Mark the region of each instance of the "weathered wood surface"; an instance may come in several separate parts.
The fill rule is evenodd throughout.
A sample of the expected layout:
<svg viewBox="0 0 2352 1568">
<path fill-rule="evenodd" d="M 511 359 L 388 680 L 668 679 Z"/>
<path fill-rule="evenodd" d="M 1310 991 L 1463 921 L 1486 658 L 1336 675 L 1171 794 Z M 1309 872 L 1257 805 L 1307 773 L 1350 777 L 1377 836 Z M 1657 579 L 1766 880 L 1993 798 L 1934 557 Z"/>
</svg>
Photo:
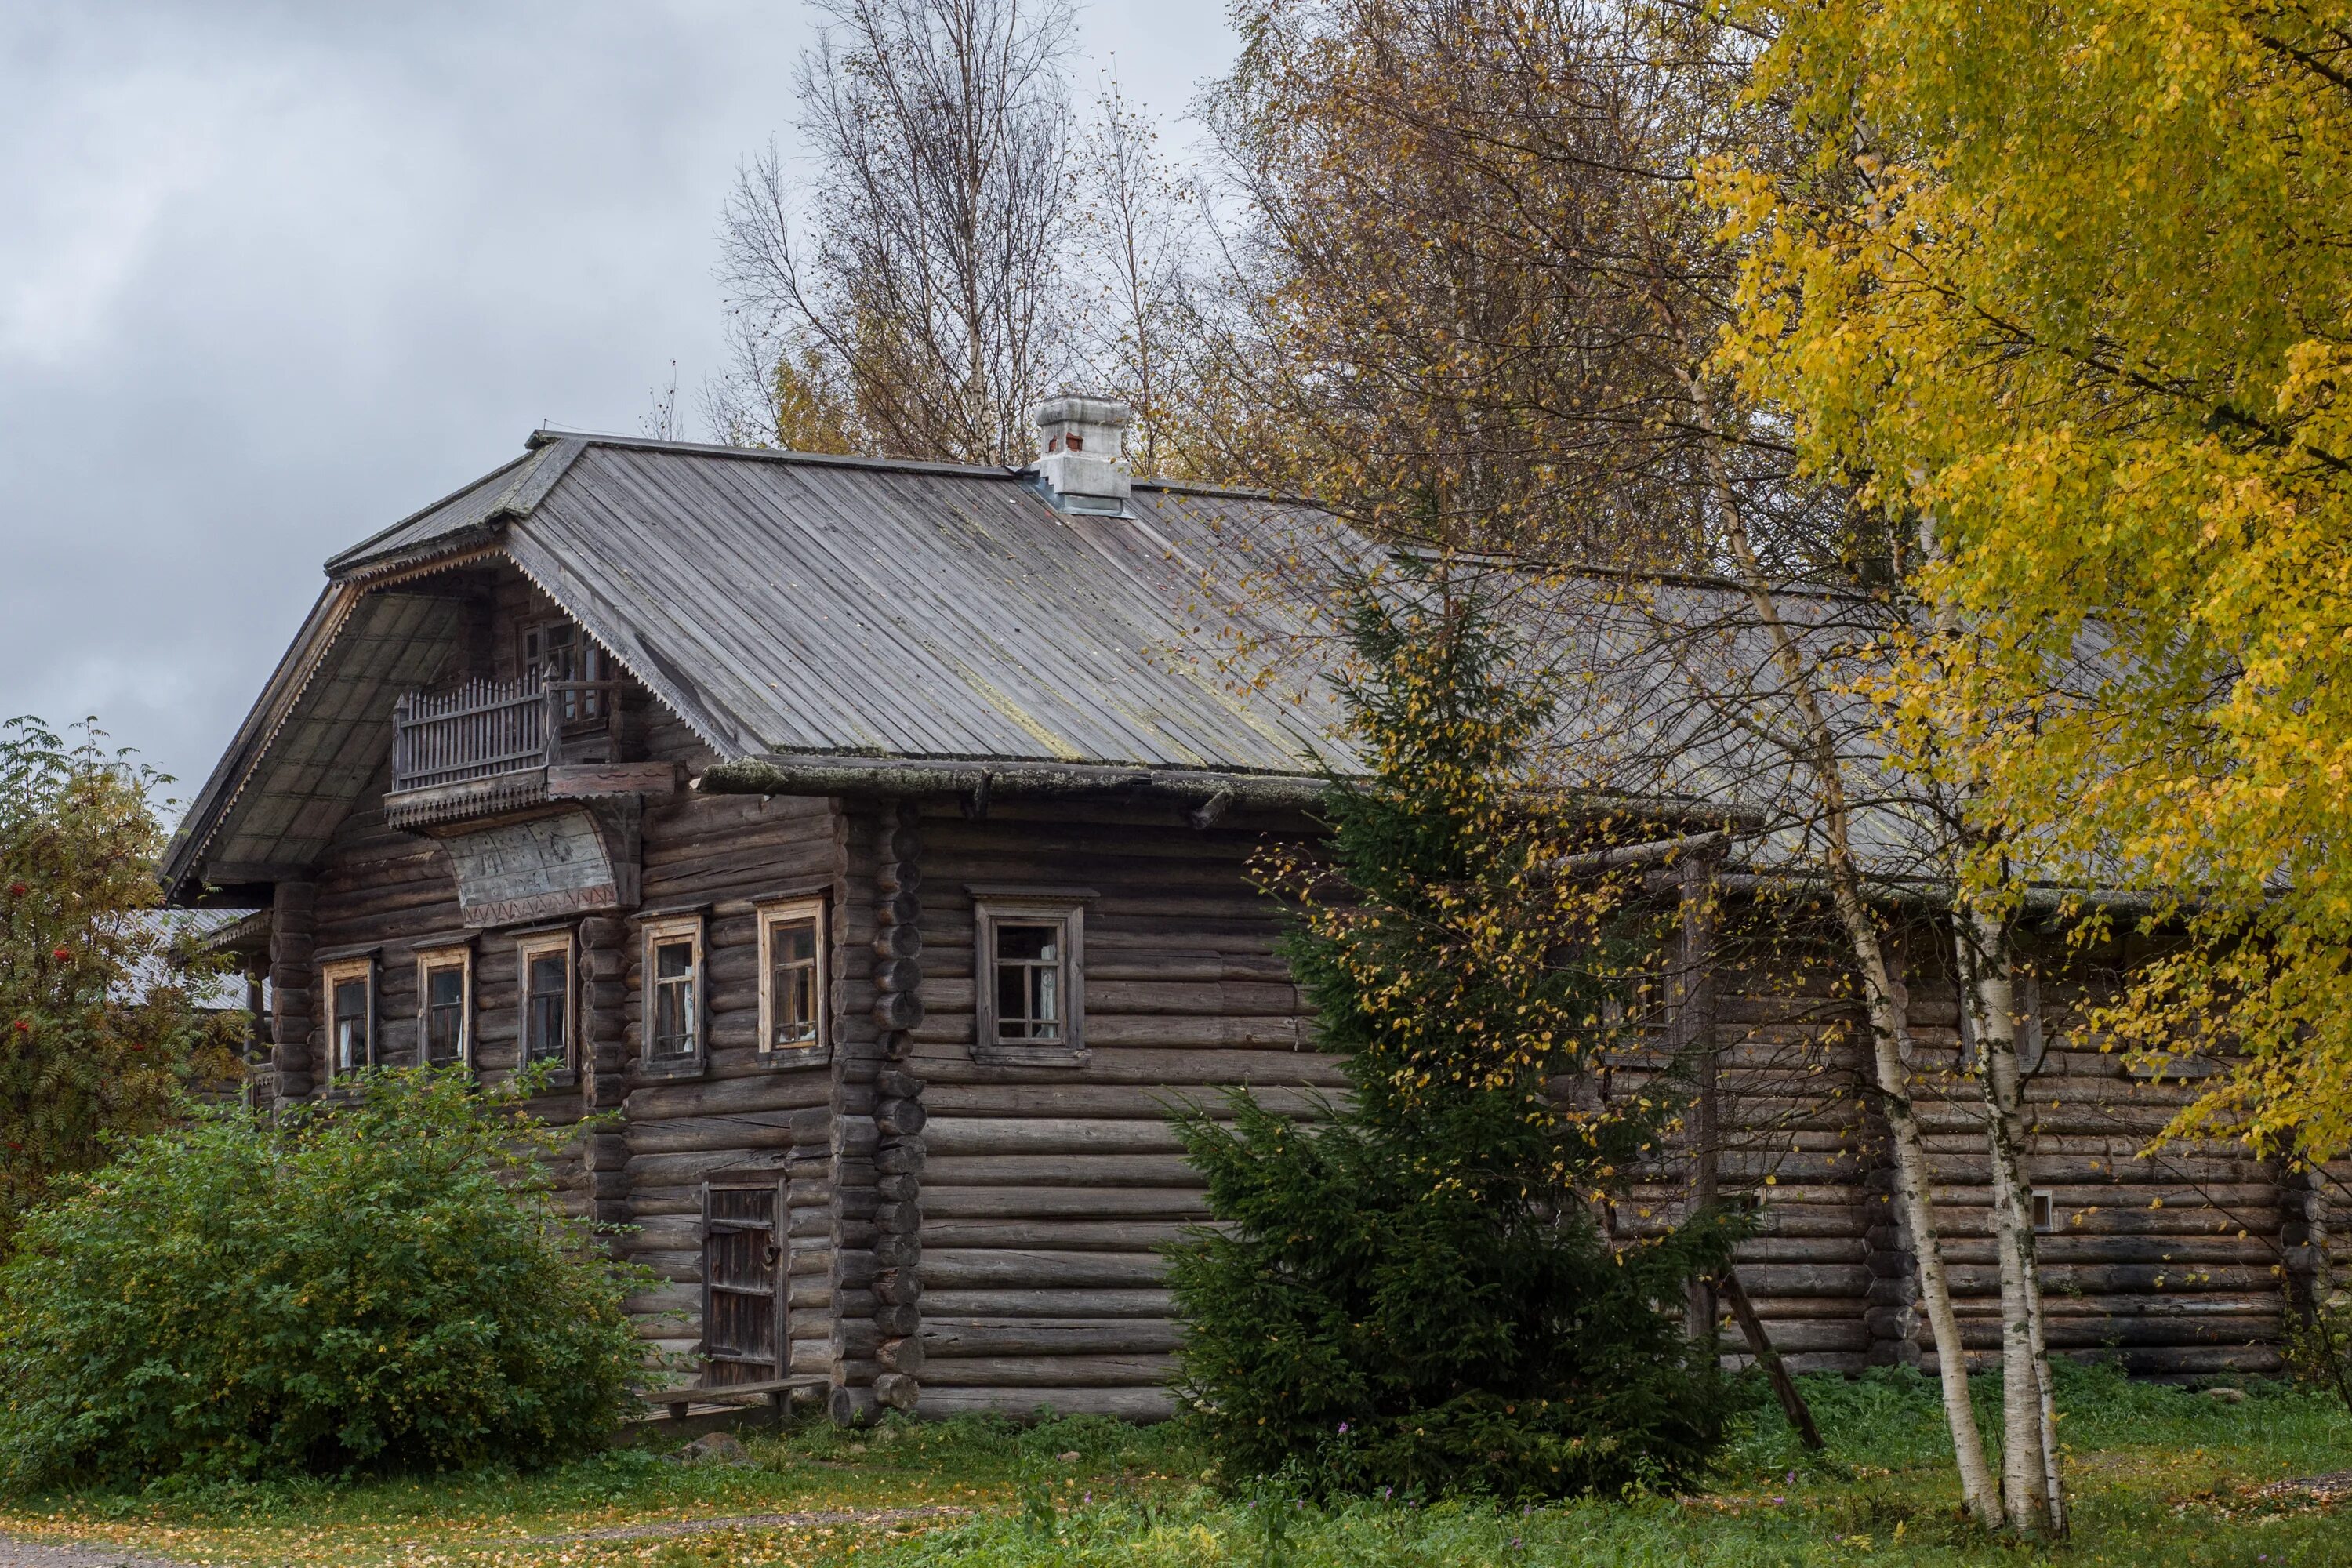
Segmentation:
<svg viewBox="0 0 2352 1568">
<path fill-rule="evenodd" d="M 1165 1114 L 1245 1087 L 1268 1107 L 1310 1119 L 1345 1089 L 1274 945 L 1276 912 L 1249 884 L 1248 856 L 1300 823 L 1231 802 L 1204 827 L 1174 804 L 1001 797 L 979 818 L 937 796 L 909 823 L 877 799 L 725 795 L 646 788 L 638 869 L 644 908 L 704 910 L 709 1050 L 699 1075 L 659 1079 L 639 1073 L 644 988 L 637 929 L 625 910 L 576 920 L 578 1081 L 534 1107 L 561 1121 L 589 1109 L 622 1111 L 622 1127 L 581 1139 L 559 1181 L 567 1203 L 640 1227 L 617 1242 L 667 1281 L 644 1297 L 649 1342 L 690 1351 L 698 1335 L 700 1184 L 717 1172 L 768 1166 L 782 1183 L 790 1363 L 835 1380 L 837 1414 L 866 1414 L 887 1394 L 929 1413 L 1036 1406 L 1162 1414 L 1165 1359 L 1179 1341 L 1159 1249 L 1207 1213 Z M 2196 1086 L 2137 1079 L 2084 1022 L 2097 992 L 2063 974 L 2040 983 L 2043 1064 L 2029 1084 L 2029 1179 L 2053 1198 L 2058 1225 L 2041 1243 L 2053 1344 L 2165 1375 L 2268 1366 L 2288 1296 L 2352 1266 L 2352 1163 L 2312 1182 L 2216 1142 L 2141 1152 Z M 1882 1137 L 1866 1099 L 1858 1020 L 1831 936 L 1797 909 L 1725 905 L 1701 1001 L 1714 1044 L 1716 1185 L 1760 1201 L 1759 1230 L 1738 1253 L 1759 1319 L 1793 1370 L 1848 1370 L 1929 1355 L 1906 1293 L 1910 1261 L 1887 1199 Z M 274 1085 L 289 1099 L 320 1091 L 325 1042 L 314 952 L 366 947 L 379 955 L 378 1044 L 383 1060 L 414 1059 L 416 947 L 466 929 L 446 850 L 432 839 L 386 828 L 379 801 L 342 822 L 311 882 L 281 881 L 270 958 Z M 972 883 L 1088 889 L 1086 1066 L 996 1067 L 973 1061 Z M 1963 1067 L 1946 940 L 1925 927 L 1904 937 L 1920 1105 L 1967 1341 L 1989 1352 L 1997 1296 L 1978 1090 Z M 757 902 L 808 895 L 827 899 L 832 1058 L 782 1066 L 758 1051 Z M 474 1068 L 491 1084 L 515 1070 L 522 1005 L 511 931 L 476 934 Z M 682 723 L 624 683 L 629 755 L 578 775 L 599 789 L 690 772 L 714 760 Z M 1689 1170 L 1663 1160 L 1608 1215 L 1627 1238 L 1674 1224 L 1695 1197 Z M 499 587 L 493 626 L 466 668 L 510 678 L 512 626 L 548 607 L 520 578 Z M 1602 1092 L 1629 1098 L 1701 1037 L 1694 1026 L 1615 1072 Z"/>
</svg>

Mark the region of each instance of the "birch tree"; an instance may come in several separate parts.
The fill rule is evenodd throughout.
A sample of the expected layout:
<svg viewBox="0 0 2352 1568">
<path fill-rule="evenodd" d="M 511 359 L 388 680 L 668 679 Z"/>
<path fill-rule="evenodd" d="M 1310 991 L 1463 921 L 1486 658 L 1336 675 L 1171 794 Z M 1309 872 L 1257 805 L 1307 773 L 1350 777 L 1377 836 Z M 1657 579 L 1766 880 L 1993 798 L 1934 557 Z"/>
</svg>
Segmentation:
<svg viewBox="0 0 2352 1568">
<path fill-rule="evenodd" d="M 1654 705 L 1597 719 L 1588 703 L 1560 767 L 1607 787 L 1644 773 L 1661 786 L 1747 794 L 1770 806 L 1756 870 L 1829 910 L 1861 997 L 1870 1103 L 1879 1111 L 1969 1510 L 1986 1525 L 2051 1528 L 2049 1417 L 2021 1177 L 2015 1075 L 1985 1050 L 1983 1131 L 1996 1166 L 2007 1357 L 2034 1418 L 2005 1419 L 2006 1485 L 1995 1485 L 1973 1413 L 1918 1109 L 1908 987 L 1891 939 L 1897 909 L 1927 898 L 1951 909 L 1971 872 L 1966 813 L 1948 779 L 1903 767 L 1863 673 L 1934 629 L 1909 577 L 1923 563 L 1903 520 L 1863 503 L 1852 479 L 1807 473 L 1788 420 L 1721 353 L 1741 252 L 1721 242 L 1694 188 L 1710 160 L 1778 168 L 1785 100 L 1745 90 L 1766 38 L 1681 7 L 1434 0 L 1298 0 L 1254 12 L 1244 59 L 1216 101 L 1237 178 L 1264 218 L 1241 252 L 1257 286 L 1244 405 L 1276 411 L 1252 427 L 1281 434 L 1234 458 L 1271 483 L 1325 497 L 1360 528 L 1424 547 L 1486 552 L 1568 587 L 1555 622 L 1563 693 L 1588 677 L 1593 658 L 1673 675 L 1671 690 L 1638 684 L 1681 716 L 1662 725 Z M 1964 977 L 1989 1040 L 2007 1018 L 2005 941 Z M 1698 626 L 1682 580 L 1655 568 L 1696 572 L 1707 586 Z M 1609 580 L 1580 570 L 1597 562 L 1635 569 Z"/>
<path fill-rule="evenodd" d="M 2173 1134 L 2238 1134 L 2293 1161 L 2317 1163 L 2352 1145 L 2352 837 L 2345 821 L 2352 705 L 2340 675 L 2352 602 L 2342 544 L 2352 524 L 2352 13 L 2327 0 L 1947 3 L 1943 0 L 1832 0 L 1755 9 L 1778 34 L 1763 79 L 1796 106 L 1801 154 L 1783 168 L 1726 167 L 1719 189 L 1746 228 L 1749 383 L 1789 407 L 1812 460 L 1865 477 L 1872 505 L 1938 520 L 1949 552 L 1922 584 L 1976 629 L 1937 700 L 1978 711 L 1972 742 L 1990 819 L 2080 877 L 2193 899 L 2171 909 L 2200 941 L 2147 973 L 2110 1023 L 2143 1045 L 2228 1041 L 2236 1067 L 2175 1122 Z"/>
<path fill-rule="evenodd" d="M 1161 151 L 1160 127 L 1150 114 L 1125 96 L 1116 77 L 1109 77 L 1097 96 L 1076 160 L 1072 258 L 1087 302 L 1076 348 L 1087 371 L 1087 388 L 1127 402 L 1135 416 L 1127 439 L 1130 464 L 1140 475 L 1198 474 L 1184 431 L 1191 426 L 1194 364 L 1190 342 L 1198 331 L 1198 257 L 1203 216 L 1199 193 Z"/>
<path fill-rule="evenodd" d="M 1066 75 L 1075 16 L 1068 0 L 817 0 L 827 25 L 796 69 L 797 126 L 807 177 L 772 149 L 745 164 L 722 217 L 720 276 L 729 294 L 738 363 L 713 396 L 712 421 L 741 438 L 982 464 L 1024 461 L 1033 455 L 1029 413 L 1073 368 L 1077 312 L 1066 302 L 1063 251 L 1075 128 Z"/>
</svg>

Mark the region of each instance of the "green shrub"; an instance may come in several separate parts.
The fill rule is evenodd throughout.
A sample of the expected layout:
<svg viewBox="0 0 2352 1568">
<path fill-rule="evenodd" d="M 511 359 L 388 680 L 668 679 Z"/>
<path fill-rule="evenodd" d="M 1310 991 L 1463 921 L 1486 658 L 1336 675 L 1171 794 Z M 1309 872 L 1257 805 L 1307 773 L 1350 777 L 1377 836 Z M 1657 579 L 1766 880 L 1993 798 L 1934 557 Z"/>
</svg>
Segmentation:
<svg viewBox="0 0 2352 1568">
<path fill-rule="evenodd" d="M 96 1169 L 107 1159 L 109 1138 L 150 1131 L 167 1123 L 189 1086 L 236 1079 L 246 1013 L 205 1007 L 225 968 L 221 957 L 188 952 L 177 939 L 186 928 L 164 912 L 154 865 L 166 844 L 160 776 L 101 748 L 102 735 L 86 723 L 70 742 L 28 718 L 0 721 L 0 1254 L 5 1254 L 19 1215 L 47 1199 L 55 1183 Z"/>
<path fill-rule="evenodd" d="M 2290 1314 L 2285 1326 L 2284 1349 L 2288 1371 L 2299 1380 L 2332 1393 L 2352 1410 L 2352 1292 L 2338 1288 L 2312 1304 L 2307 1316 Z"/>
<path fill-rule="evenodd" d="M 1344 690 L 1370 778 L 1332 790 L 1325 808 L 1333 831 L 1315 863 L 1275 866 L 1266 879 L 1300 910 L 1285 951 L 1318 1012 L 1320 1044 L 1342 1057 L 1351 1093 L 1314 1121 L 1272 1113 L 1236 1093 L 1222 1121 L 1191 1110 L 1176 1125 L 1216 1220 L 1172 1251 L 1171 1284 L 1189 1325 L 1179 1384 L 1209 1439 L 1235 1469 L 1280 1475 L 1308 1492 L 1540 1496 L 1687 1483 L 1722 1443 L 1731 1391 L 1680 1322 L 1689 1279 L 1721 1263 L 1730 1233 L 1722 1215 L 1635 1244 L 1612 1242 L 1594 1224 L 1592 1199 L 1620 1192 L 1674 1110 L 1670 1084 L 1580 1112 L 1558 1092 L 1639 1042 L 1611 1028 L 1655 961 L 1655 927 L 1615 888 L 1572 883 L 1548 869 L 1597 831 L 1520 777 L 1523 752 L 1547 705 L 1510 681 L 1481 606 L 1433 590 L 1424 605 L 1364 597 L 1353 630 L 1365 676 Z"/>
<path fill-rule="evenodd" d="M 509 1116 L 451 1073 L 388 1072 L 371 1076 L 355 1103 L 289 1110 L 273 1121 L 237 1108 L 196 1110 L 188 1125 L 126 1144 L 113 1163 L 27 1219 L 16 1253 L 0 1270 L 0 1475 L 17 1488 L 72 1479 L 226 1478 L 531 1462 L 594 1447 L 612 1433 L 644 1362 L 622 1302 L 633 1281 L 601 1255 L 587 1225 L 557 1210 L 544 1161 L 563 1134 Z"/>
</svg>

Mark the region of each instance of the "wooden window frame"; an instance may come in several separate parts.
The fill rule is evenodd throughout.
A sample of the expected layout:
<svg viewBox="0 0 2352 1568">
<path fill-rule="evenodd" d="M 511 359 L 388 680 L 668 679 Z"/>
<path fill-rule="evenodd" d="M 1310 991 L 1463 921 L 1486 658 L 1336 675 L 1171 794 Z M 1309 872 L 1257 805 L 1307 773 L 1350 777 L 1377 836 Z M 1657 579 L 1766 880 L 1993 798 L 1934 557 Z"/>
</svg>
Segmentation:
<svg viewBox="0 0 2352 1568">
<path fill-rule="evenodd" d="M 576 665 L 568 679 L 593 683 L 610 679 L 611 656 L 576 621 L 559 614 L 523 621 L 516 627 L 518 668 L 526 675 L 535 670 L 545 676 L 550 649 L 548 633 L 567 628 L 572 636 L 568 647 Z M 589 690 L 580 694 L 580 710 L 561 720 L 560 726 L 563 734 L 589 733 L 605 729 L 611 721 L 612 693 L 608 690 Z M 540 658 L 531 658 L 532 641 L 537 640 Z"/>
<path fill-rule="evenodd" d="M 352 1075 L 377 1065 L 380 1048 L 378 964 L 373 955 L 320 963 L 318 971 L 320 989 L 324 998 L 322 1052 L 325 1085 L 331 1090 L 339 1078 Z M 356 978 L 365 988 L 362 1061 L 352 1067 L 338 1068 L 336 987 Z"/>
<path fill-rule="evenodd" d="M 831 963 L 832 953 L 828 900 L 820 896 L 763 901 L 755 906 L 758 937 L 758 1059 L 764 1065 L 782 1067 L 822 1063 L 830 1059 L 833 1042 Z M 775 1009 L 772 931 L 778 926 L 804 921 L 813 921 L 815 934 L 815 1039 L 785 1047 L 772 1044 Z"/>
<path fill-rule="evenodd" d="M 553 1059 L 559 1079 L 575 1073 L 579 984 L 575 934 L 568 930 L 520 936 L 516 942 L 518 1019 L 516 1063 L 520 1070 L 538 1060 Z M 533 960 L 551 954 L 561 955 L 564 965 L 564 1003 L 560 1052 L 553 1058 L 535 1058 L 530 1055 L 533 993 L 530 970 Z"/>
<path fill-rule="evenodd" d="M 706 918 L 698 911 L 646 920 L 641 931 L 640 1030 L 639 1064 L 642 1074 L 654 1078 L 699 1077 L 706 1069 L 709 1054 L 709 1006 Z M 657 949 L 684 940 L 691 946 L 690 975 L 694 992 L 690 1024 L 693 1033 L 692 1049 L 686 1054 L 656 1056 L 655 1047 L 658 1006 Z"/>
<path fill-rule="evenodd" d="M 1093 895 L 1083 891 L 995 890 L 975 889 L 973 971 L 975 979 L 973 1060 L 989 1065 L 1058 1067 L 1084 1066 L 1092 1058 L 1085 1038 L 1085 929 L 1087 907 Z M 1060 974 L 1065 1019 L 1062 1039 L 1050 1042 L 999 1039 L 996 1002 L 998 928 L 1003 924 L 1061 923 L 1064 936 Z"/>
<path fill-rule="evenodd" d="M 2057 1207 L 2053 1193 L 2047 1189 L 2031 1189 L 2029 1193 L 2029 1227 L 2035 1235 L 2050 1235 L 2058 1232 Z"/>
<path fill-rule="evenodd" d="M 417 991 L 415 1059 L 417 1067 L 434 1066 L 469 1072 L 473 1069 L 476 1027 L 474 951 L 470 942 L 420 948 L 415 952 Z M 435 1063 L 428 1055 L 431 1003 L 429 986 L 432 973 L 455 967 L 461 973 L 460 1009 L 457 1055 L 453 1061 Z"/>
</svg>

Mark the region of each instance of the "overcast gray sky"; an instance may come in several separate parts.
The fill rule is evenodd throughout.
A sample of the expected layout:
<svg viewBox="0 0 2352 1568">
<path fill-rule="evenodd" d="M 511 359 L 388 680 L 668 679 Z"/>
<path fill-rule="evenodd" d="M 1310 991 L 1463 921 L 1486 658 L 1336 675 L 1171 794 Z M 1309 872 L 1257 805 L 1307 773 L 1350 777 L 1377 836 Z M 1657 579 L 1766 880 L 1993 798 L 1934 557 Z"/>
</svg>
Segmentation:
<svg viewBox="0 0 2352 1568">
<path fill-rule="evenodd" d="M 413 0 L 376 6 L 297 0 L 0 0 L 0 716 L 32 712 L 61 723 L 87 713 L 194 791 L 315 597 L 326 556 L 511 457 L 538 423 L 635 433 L 676 359 L 685 414 L 696 385 L 720 368 L 720 299 L 712 277 L 717 214 L 739 159 L 773 137 L 791 153 L 790 68 L 813 24 L 796 0 Z M 1221 0 L 1095 0 L 1083 14 L 1082 92 L 1114 58 L 1128 96 L 1172 115 L 1234 51 Z"/>
</svg>

